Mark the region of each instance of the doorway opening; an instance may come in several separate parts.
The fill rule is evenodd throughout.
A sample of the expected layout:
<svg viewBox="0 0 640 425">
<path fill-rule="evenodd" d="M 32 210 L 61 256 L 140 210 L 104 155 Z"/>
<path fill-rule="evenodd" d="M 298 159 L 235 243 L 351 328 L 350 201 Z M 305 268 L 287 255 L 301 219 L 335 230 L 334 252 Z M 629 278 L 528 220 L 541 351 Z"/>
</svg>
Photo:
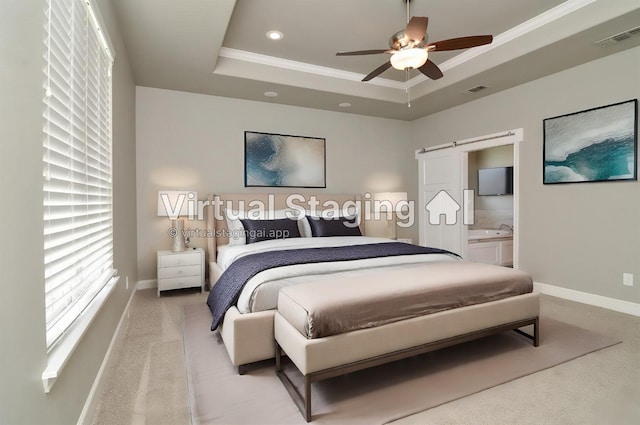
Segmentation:
<svg viewBox="0 0 640 425">
<path fill-rule="evenodd" d="M 464 258 L 468 260 L 510 267 L 513 266 L 514 204 L 514 195 L 513 174 L 518 171 L 514 169 L 514 144 L 508 144 L 466 152 L 463 165 L 467 170 L 467 179 L 463 181 L 467 190 L 473 190 L 473 221 L 466 228 L 466 244 L 463 239 L 463 247 Z"/>
<path fill-rule="evenodd" d="M 506 243 L 500 262 L 518 267 L 519 219 L 519 143 L 523 141 L 523 129 L 516 129 L 505 132 L 458 141 L 447 144 L 416 150 L 416 157 L 419 166 L 419 233 L 421 245 L 441 248 L 460 253 L 464 259 L 469 257 L 469 230 L 476 230 L 490 224 L 492 229 L 503 224 L 510 226 L 512 250 L 508 250 Z M 477 176 L 478 163 L 491 164 L 495 157 L 503 158 L 501 165 L 512 167 L 512 194 L 500 201 L 478 200 L 476 194 L 478 188 L 471 174 Z M 443 223 L 431 220 L 434 211 L 439 214 L 442 208 L 432 208 L 437 205 L 455 205 L 456 223 Z M 487 205 L 497 206 L 509 212 L 494 213 L 487 212 Z M 478 204 L 482 212 L 476 217 L 474 204 Z M 435 203 L 445 197 L 451 204 Z"/>
<path fill-rule="evenodd" d="M 467 189 L 474 190 L 474 198 L 472 202 L 474 213 L 473 224 L 461 228 L 461 251 L 464 258 L 474 259 L 517 268 L 518 262 L 519 230 L 519 145 L 523 138 L 523 129 L 509 131 L 513 136 L 493 138 L 489 136 L 480 138 L 485 140 L 475 143 L 466 143 L 461 146 L 461 180 Z M 513 166 L 512 181 L 512 194 L 506 195 L 485 196 L 477 195 L 477 172 L 474 168 L 490 168 L 502 166 Z M 487 230 L 490 229 L 509 231 L 512 235 L 501 240 L 494 239 L 489 249 L 484 251 L 484 256 L 479 252 L 483 249 L 476 250 L 477 257 L 469 249 L 470 230 Z M 511 228 L 499 229 L 503 223 Z"/>
</svg>

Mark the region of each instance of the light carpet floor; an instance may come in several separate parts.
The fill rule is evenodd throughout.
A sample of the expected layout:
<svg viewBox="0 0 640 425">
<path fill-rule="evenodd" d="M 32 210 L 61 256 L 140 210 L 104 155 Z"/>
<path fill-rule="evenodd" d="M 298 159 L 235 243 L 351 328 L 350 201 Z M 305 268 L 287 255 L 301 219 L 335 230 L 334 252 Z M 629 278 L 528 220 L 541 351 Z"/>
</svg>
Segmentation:
<svg viewBox="0 0 640 425">
<path fill-rule="evenodd" d="M 398 420 L 398 424 L 582 424 L 602 424 L 623 425 L 640 423 L 640 318 L 542 295 L 541 307 L 543 316 L 586 328 L 624 342 L 559 365 Z M 183 306 L 203 304 L 207 294 L 194 293 L 188 290 L 171 292 L 158 299 L 153 289 L 137 292 L 105 373 L 102 388 L 92 423 L 97 425 L 162 424 L 186 425 L 191 423 L 182 336 L 181 318 Z M 288 400 L 293 419 L 299 414 L 279 383 L 275 388 L 284 393 L 283 403 Z M 220 388 L 224 389 L 224 382 L 220 382 Z"/>
<path fill-rule="evenodd" d="M 462 344 L 390 364 L 312 384 L 312 404 L 313 422 L 321 424 L 381 424 L 446 403 L 559 364 L 603 348 L 616 344 L 619 340 L 551 319 L 541 318 L 541 343 L 537 349 L 528 340 L 512 331 Z M 254 368 L 246 375 L 240 376 L 228 360 L 224 346 L 208 328 L 211 321 L 211 314 L 205 305 L 185 306 L 183 327 L 186 363 L 192 399 L 192 418 L 195 425 L 209 425 L 222 423 L 237 424 L 304 424 L 305 422 L 275 374 L 272 361 Z M 299 391 L 303 388 L 300 375 L 291 364 L 286 375 L 297 378 Z"/>
</svg>

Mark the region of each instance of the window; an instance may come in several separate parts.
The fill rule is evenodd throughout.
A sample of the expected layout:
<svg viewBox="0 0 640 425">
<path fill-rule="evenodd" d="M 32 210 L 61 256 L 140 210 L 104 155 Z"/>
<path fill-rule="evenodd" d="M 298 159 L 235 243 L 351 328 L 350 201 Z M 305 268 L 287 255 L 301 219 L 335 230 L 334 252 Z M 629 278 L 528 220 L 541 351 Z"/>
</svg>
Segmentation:
<svg viewBox="0 0 640 425">
<path fill-rule="evenodd" d="M 99 18 L 88 0 L 48 0 L 45 23 L 44 143 L 44 194 L 43 198 L 46 330 L 47 348 L 51 349 L 113 276 L 112 199 L 112 92 L 111 71 L 113 60 L 108 41 L 99 24 Z"/>
</svg>

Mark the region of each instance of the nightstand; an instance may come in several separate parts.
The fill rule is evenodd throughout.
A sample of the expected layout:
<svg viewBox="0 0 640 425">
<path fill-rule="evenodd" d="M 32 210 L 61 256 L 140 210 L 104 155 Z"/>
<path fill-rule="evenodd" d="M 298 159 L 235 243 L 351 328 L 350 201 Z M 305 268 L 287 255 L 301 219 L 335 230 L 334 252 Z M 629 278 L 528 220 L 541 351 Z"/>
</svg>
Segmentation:
<svg viewBox="0 0 640 425">
<path fill-rule="evenodd" d="M 201 247 L 180 252 L 173 252 L 169 250 L 161 250 L 157 251 L 157 266 L 158 298 L 161 291 L 185 288 L 200 287 L 202 292 L 204 288 L 204 251 Z"/>
</svg>

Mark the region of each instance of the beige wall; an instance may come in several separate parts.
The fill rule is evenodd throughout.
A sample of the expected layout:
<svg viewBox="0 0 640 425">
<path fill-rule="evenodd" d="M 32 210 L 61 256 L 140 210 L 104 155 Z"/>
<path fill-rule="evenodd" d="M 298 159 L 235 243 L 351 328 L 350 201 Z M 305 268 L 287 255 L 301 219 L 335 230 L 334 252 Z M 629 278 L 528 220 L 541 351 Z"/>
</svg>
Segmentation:
<svg viewBox="0 0 640 425">
<path fill-rule="evenodd" d="M 546 118 L 640 97 L 640 48 L 634 48 L 566 71 L 411 122 L 411 136 L 413 149 L 494 133 L 513 128 L 524 128 L 524 139 L 519 153 L 520 175 L 520 267 L 532 273 L 535 281 L 584 292 L 639 303 L 640 296 L 640 182 L 616 182 L 543 186 L 542 181 L 542 121 Z M 634 273 L 636 285 L 632 287 L 622 286 L 622 272 Z M 412 192 L 416 193 L 417 163 L 413 163 Z"/>
<path fill-rule="evenodd" d="M 255 188 L 244 188 L 244 130 L 326 138 L 326 172 L 327 188 L 317 190 L 323 193 L 344 193 L 406 190 L 414 156 L 409 145 L 409 127 L 406 122 L 266 103 L 138 87 L 136 104 L 138 216 L 138 271 L 141 280 L 156 278 L 156 250 L 169 248 L 171 243 L 166 234 L 171 222 L 167 219 L 156 216 L 157 190 L 178 188 L 197 190 L 200 198 L 205 199 L 208 192 L 231 193 L 260 191 Z M 205 240 L 198 240 L 194 245 L 205 247 Z M 400 228 L 399 238 L 406 234 Z"/>
<path fill-rule="evenodd" d="M 44 0 L 15 1 L 1 0 L 0 5 L 0 158 L 0 222 L 4 223 L 0 248 L 0 378 L 0 424 L 72 424 L 76 423 L 132 289 L 125 290 L 124 281 L 117 287 L 89 330 L 49 394 L 44 393 L 41 378 L 47 360 L 44 327 L 44 299 L 42 213 L 42 68 Z M 136 261 L 135 184 L 135 128 L 134 87 L 127 59 L 108 0 L 99 0 L 98 4 L 115 47 L 117 56 L 114 72 L 114 244 L 115 266 L 134 283 L 137 279 Z"/>
</svg>

